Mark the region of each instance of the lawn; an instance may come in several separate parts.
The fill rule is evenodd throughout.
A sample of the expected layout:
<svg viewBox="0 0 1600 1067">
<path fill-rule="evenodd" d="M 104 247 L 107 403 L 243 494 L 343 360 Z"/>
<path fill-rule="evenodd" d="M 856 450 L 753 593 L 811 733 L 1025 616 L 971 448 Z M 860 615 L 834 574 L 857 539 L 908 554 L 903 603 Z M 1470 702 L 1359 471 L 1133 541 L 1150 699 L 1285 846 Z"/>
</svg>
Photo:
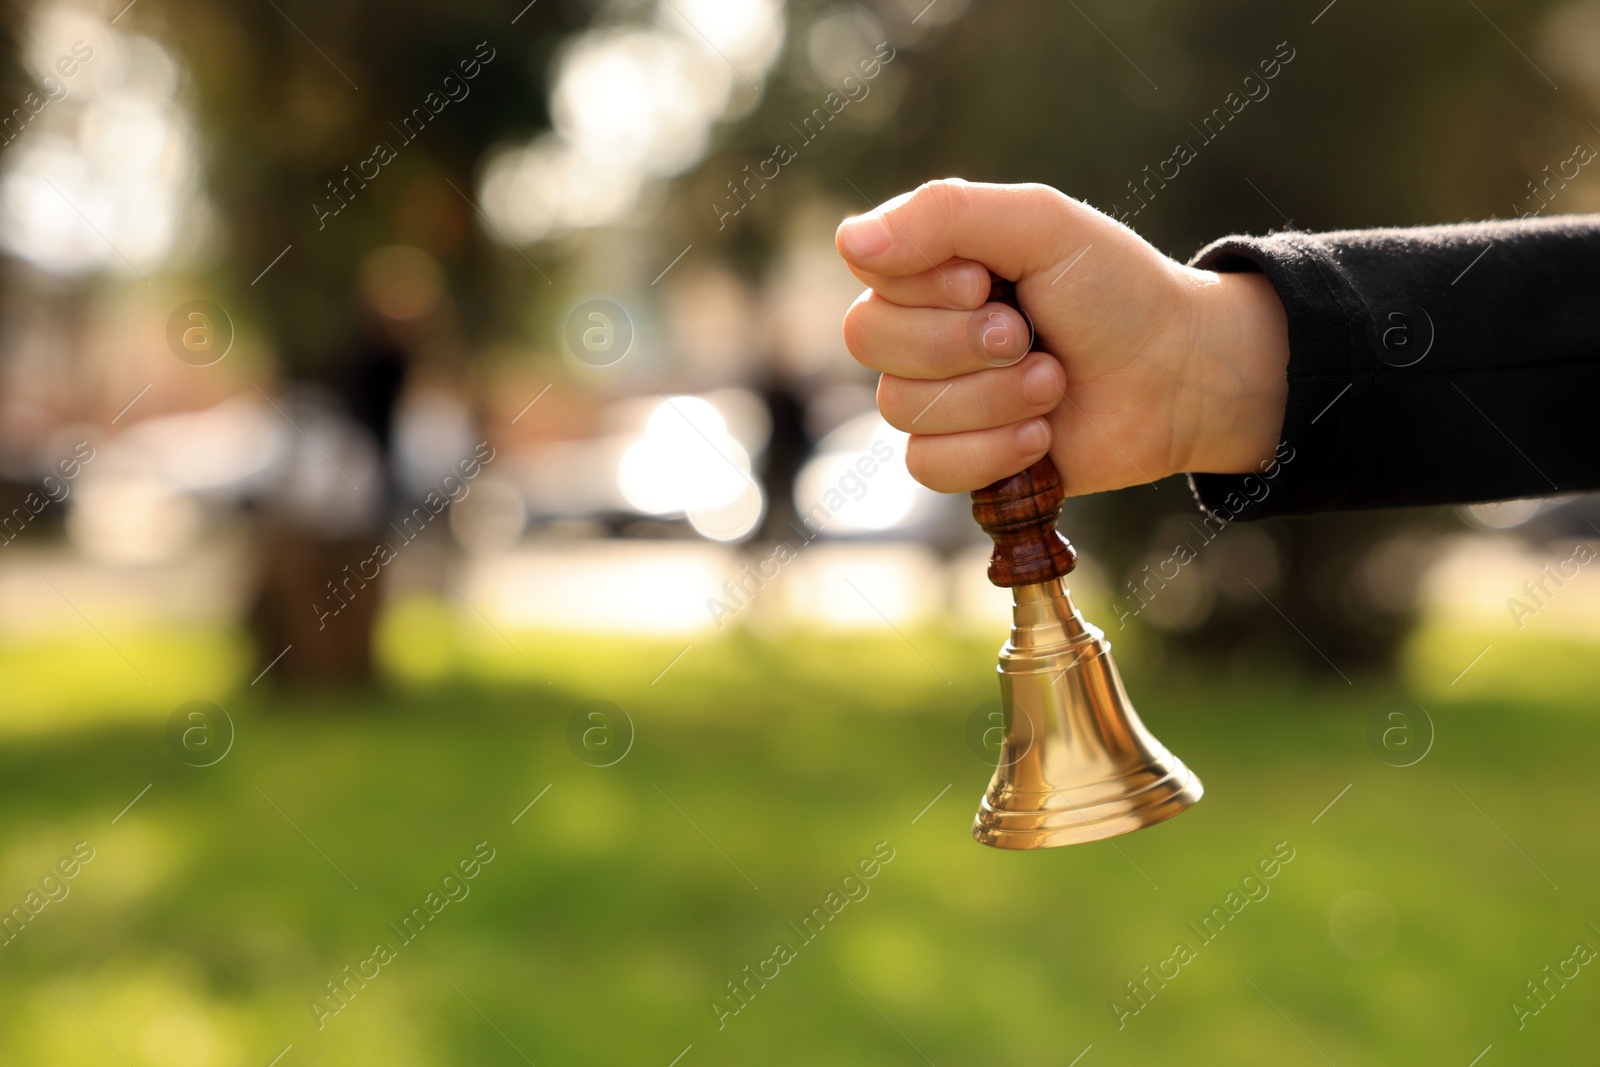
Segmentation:
<svg viewBox="0 0 1600 1067">
<path fill-rule="evenodd" d="M 0 1062 L 250 1067 L 326 1064 L 1030 1065 L 1103 1064 L 1467 1064 L 1492 1044 L 1481 1066 L 1593 1062 L 1600 1039 L 1600 965 L 1578 963 L 1577 943 L 1600 949 L 1600 791 L 1593 770 L 1600 720 L 1575 692 L 1517 707 L 1490 692 L 1462 700 L 1427 691 L 1437 738 L 1421 763 L 1394 768 L 1373 755 L 1367 724 L 1373 713 L 1414 712 L 1418 686 L 1256 680 L 1249 686 L 1180 674 L 1119 645 L 1130 688 L 1148 724 L 1205 779 L 1206 800 L 1176 821 L 1109 843 L 1034 854 L 995 853 L 969 840 L 970 815 L 990 772 L 967 747 L 968 716 L 992 696 L 992 646 L 945 634 L 717 638 L 684 643 L 513 634 L 517 647 L 421 608 L 392 616 L 383 636 L 392 679 L 386 691 L 303 696 L 249 686 L 237 637 L 107 635 L 150 679 L 141 685 L 104 646 L 13 648 L 0 655 L 0 908 L 20 907 L 64 857 L 93 853 L 0 951 Z M 225 759 L 199 768 L 177 758 L 164 730 L 171 708 L 196 697 L 225 705 L 237 731 Z M 573 709 L 597 699 L 625 708 L 635 730 L 630 748 L 610 767 L 574 755 Z M 1548 669 L 1585 655 L 1528 646 Z M 1229 919 L 1218 934 L 1195 933 L 1215 907 Z M 1538 1001 L 1524 987 L 1566 967 Z M 818 907 L 832 920 L 795 930 Z"/>
</svg>

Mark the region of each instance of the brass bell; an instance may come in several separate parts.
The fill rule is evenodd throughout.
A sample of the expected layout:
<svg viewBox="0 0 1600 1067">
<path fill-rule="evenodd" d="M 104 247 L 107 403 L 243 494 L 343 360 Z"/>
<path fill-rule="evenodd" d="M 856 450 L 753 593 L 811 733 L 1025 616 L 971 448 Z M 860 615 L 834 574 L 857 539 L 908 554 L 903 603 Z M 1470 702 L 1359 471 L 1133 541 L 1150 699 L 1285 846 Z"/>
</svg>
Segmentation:
<svg viewBox="0 0 1600 1067">
<path fill-rule="evenodd" d="M 1145 728 L 1127 695 L 1104 634 L 1080 616 L 1061 580 L 1076 564 L 1076 552 L 1055 528 L 1064 495 L 1059 472 L 1047 456 L 1026 470 L 972 493 L 974 517 L 996 543 L 987 574 L 995 585 L 1014 589 L 1013 627 L 997 663 L 1006 728 L 997 768 L 974 819 L 973 836 L 983 844 L 1016 851 L 1094 842 L 1170 819 L 1195 804 L 1204 793 L 1200 779 Z M 1008 284 L 996 281 L 990 298 L 1015 304 Z"/>
</svg>

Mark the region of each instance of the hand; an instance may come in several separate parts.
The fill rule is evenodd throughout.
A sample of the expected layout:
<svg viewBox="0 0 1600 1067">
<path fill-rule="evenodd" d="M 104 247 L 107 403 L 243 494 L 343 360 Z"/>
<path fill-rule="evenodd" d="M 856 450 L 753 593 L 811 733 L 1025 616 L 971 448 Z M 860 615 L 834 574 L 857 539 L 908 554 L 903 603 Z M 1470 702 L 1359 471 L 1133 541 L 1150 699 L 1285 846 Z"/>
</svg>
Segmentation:
<svg viewBox="0 0 1600 1067">
<path fill-rule="evenodd" d="M 845 344 L 860 363 L 882 372 L 877 403 L 886 422 L 910 434 L 906 464 L 917 481 L 942 492 L 971 491 L 1021 470 L 1049 453 L 1070 496 L 1150 482 L 1178 472 L 1246 473 L 1274 455 L 1287 398 L 1288 322 L 1273 287 L 1259 274 L 1222 274 L 1189 268 L 1163 255 L 1127 227 L 1047 186 L 978 184 L 952 179 L 932 182 L 840 224 L 835 243 L 851 270 L 868 287 L 844 317 Z M 1024 320 L 1006 305 L 986 303 L 990 271 L 1016 282 L 1016 292 L 1037 330 L 1036 351 L 1017 359 L 1029 340 Z"/>
</svg>

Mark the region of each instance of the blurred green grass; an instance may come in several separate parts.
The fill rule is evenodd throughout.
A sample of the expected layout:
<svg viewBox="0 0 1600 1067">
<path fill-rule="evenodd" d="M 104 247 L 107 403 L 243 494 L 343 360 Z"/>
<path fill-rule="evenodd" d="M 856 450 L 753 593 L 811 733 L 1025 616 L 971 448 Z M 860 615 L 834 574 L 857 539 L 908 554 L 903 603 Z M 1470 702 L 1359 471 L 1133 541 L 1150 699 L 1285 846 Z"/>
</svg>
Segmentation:
<svg viewBox="0 0 1600 1067">
<path fill-rule="evenodd" d="M 0 954 L 0 1062 L 256 1065 L 344 1064 L 672 1063 L 695 1064 L 1058 1064 L 1145 1064 L 1164 1056 L 1204 1063 L 1462 1064 L 1493 1044 L 1493 1064 L 1572 1062 L 1595 1049 L 1600 968 L 1586 967 L 1520 1032 L 1509 1003 L 1582 940 L 1597 947 L 1600 789 L 1592 774 L 1600 724 L 1576 689 L 1551 682 L 1540 702 L 1427 694 L 1438 738 L 1417 766 L 1391 768 L 1368 750 L 1368 716 L 1410 708 L 1417 689 L 1286 679 L 1193 677 L 1119 642 L 1118 655 L 1145 720 L 1205 778 L 1207 799 L 1177 821 L 1109 843 L 1038 854 L 993 853 L 969 841 L 970 814 L 990 772 L 966 747 L 967 717 L 993 695 L 993 646 L 937 632 L 759 639 L 744 633 L 694 643 L 483 632 L 421 602 L 390 614 L 382 636 L 389 691 L 311 696 L 250 688 L 236 637 L 107 635 L 152 681 L 144 686 L 101 644 L 0 654 L 0 717 L 12 735 L 0 758 L 0 908 L 16 904 L 73 842 L 88 840 L 97 856 Z M 373 950 L 456 862 L 486 839 L 497 854 L 453 903 L 319 1031 L 308 1001 Z M 238 728 L 232 751 L 215 767 L 188 767 L 168 749 L 163 730 L 172 707 L 195 696 L 221 700 Z M 637 731 L 629 755 L 612 767 L 588 767 L 567 747 L 567 717 L 594 698 L 626 708 Z M 1213 943 L 1201 947 L 1185 922 L 1197 922 L 1282 840 L 1296 857 Z M 788 930 L 883 840 L 896 858 L 810 945 Z M 1120 1031 L 1110 1002 L 1184 939 L 1199 954 Z M 785 938 L 798 955 L 720 1031 L 710 1003 Z M 1332 905 L 1354 889 L 1380 894 L 1399 916 L 1392 947 L 1377 929 L 1329 928 Z M 1583 651 L 1528 644 L 1543 671 L 1588 669 Z M 1341 952 L 1333 935 L 1383 952 L 1364 961 Z"/>
</svg>

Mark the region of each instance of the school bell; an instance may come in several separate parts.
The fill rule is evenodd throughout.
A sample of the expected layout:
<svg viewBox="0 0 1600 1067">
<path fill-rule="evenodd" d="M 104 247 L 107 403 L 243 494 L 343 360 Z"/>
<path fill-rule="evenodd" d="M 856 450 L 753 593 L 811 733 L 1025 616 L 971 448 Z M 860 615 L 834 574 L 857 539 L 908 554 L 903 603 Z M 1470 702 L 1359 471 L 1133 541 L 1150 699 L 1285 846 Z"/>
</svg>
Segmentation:
<svg viewBox="0 0 1600 1067">
<path fill-rule="evenodd" d="M 987 573 L 992 584 L 1014 590 L 1013 626 L 997 662 L 1005 726 L 998 764 L 974 820 L 973 837 L 981 843 L 1002 849 L 1031 850 L 1097 841 L 1157 824 L 1193 806 L 1204 794 L 1201 780 L 1145 728 L 1127 695 L 1104 633 L 1081 617 L 1062 581 L 1077 563 L 1076 552 L 1055 527 L 1065 494 L 1059 474 L 1048 455 L 1027 469 L 971 494 L 973 516 L 996 543 Z M 996 279 L 989 299 L 1016 305 L 1011 283 Z"/>
</svg>

